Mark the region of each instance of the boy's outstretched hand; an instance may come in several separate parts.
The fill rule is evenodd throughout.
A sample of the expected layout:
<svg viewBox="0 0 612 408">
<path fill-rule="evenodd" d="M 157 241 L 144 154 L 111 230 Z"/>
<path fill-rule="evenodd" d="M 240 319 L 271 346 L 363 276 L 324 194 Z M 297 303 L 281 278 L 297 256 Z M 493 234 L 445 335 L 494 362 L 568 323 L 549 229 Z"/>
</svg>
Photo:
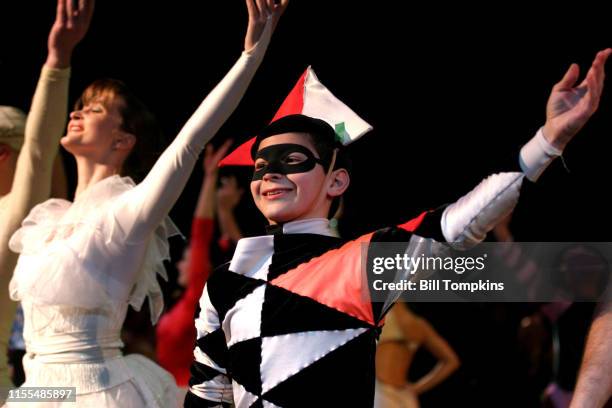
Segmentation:
<svg viewBox="0 0 612 408">
<path fill-rule="evenodd" d="M 586 123 L 598 107 L 603 88 L 605 73 L 605 62 L 612 53 L 612 49 L 609 48 L 598 52 L 585 78 L 578 86 L 574 86 L 579 76 L 579 68 L 577 64 L 572 64 L 560 82 L 555 85 L 547 102 L 546 121 L 543 131 L 545 138 L 556 148 L 563 150 L 567 144 Z"/>
</svg>

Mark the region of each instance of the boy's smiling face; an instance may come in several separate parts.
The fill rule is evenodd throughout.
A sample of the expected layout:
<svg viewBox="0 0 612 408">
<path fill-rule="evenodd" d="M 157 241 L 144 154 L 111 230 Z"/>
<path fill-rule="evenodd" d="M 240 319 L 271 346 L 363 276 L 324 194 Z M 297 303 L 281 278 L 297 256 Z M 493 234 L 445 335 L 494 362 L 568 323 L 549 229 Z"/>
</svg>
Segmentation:
<svg viewBox="0 0 612 408">
<path fill-rule="evenodd" d="M 328 175 L 322 165 L 317 162 L 319 156 L 308 134 L 291 132 L 270 136 L 262 140 L 259 146 L 255 160 L 255 173 L 254 178 L 250 185 L 253 198 L 258 208 L 271 224 L 283 223 L 312 218 L 327 218 L 331 203 L 334 197 L 341 195 L 348 186 L 348 173 L 343 169 L 335 170 Z"/>
</svg>

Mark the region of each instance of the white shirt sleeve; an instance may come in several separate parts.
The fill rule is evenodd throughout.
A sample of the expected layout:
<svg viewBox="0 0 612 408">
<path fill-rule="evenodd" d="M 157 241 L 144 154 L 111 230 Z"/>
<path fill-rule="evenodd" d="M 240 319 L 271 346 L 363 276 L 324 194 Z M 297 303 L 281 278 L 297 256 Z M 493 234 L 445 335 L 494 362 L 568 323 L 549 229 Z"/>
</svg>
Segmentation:
<svg viewBox="0 0 612 408">
<path fill-rule="evenodd" d="M 561 156 L 562 151 L 556 148 L 549 143 L 544 136 L 542 128 L 540 128 L 536 134 L 528 143 L 524 145 L 520 152 L 519 161 L 521 169 L 525 175 L 530 181 L 535 182 L 555 158 Z"/>
</svg>

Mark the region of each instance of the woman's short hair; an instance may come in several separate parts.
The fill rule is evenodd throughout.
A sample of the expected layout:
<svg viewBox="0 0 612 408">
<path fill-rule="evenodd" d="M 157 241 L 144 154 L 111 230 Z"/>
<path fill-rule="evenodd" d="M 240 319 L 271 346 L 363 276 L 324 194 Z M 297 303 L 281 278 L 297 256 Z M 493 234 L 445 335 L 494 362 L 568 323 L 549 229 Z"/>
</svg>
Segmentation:
<svg viewBox="0 0 612 408">
<path fill-rule="evenodd" d="M 136 97 L 128 87 L 122 81 L 114 79 L 100 79 L 95 81 L 86 88 L 75 104 L 75 109 L 79 110 L 94 100 L 103 103 L 118 98 L 120 102 L 119 111 L 122 120 L 121 129 L 135 136 L 136 142 L 125 162 L 122 169 L 122 174 L 131 176 L 138 181 L 145 176 L 159 155 L 162 145 L 162 133 L 157 121 L 153 115 L 140 99 Z"/>
</svg>

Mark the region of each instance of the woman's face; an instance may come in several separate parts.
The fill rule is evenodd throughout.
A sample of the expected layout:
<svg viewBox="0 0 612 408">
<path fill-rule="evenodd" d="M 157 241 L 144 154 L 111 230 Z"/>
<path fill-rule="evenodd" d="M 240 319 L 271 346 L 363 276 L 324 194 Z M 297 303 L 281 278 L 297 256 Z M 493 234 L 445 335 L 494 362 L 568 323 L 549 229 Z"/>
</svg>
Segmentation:
<svg viewBox="0 0 612 408">
<path fill-rule="evenodd" d="M 73 111 L 70 115 L 70 120 L 67 127 L 67 133 L 61 140 L 62 146 L 68 151 L 74 155 L 87 156 L 99 156 L 113 150 L 118 139 L 125 133 L 121 128 L 122 122 L 122 117 L 120 111 L 123 101 L 117 97 L 112 98 L 98 99 L 91 100 L 79 110 Z"/>
</svg>

